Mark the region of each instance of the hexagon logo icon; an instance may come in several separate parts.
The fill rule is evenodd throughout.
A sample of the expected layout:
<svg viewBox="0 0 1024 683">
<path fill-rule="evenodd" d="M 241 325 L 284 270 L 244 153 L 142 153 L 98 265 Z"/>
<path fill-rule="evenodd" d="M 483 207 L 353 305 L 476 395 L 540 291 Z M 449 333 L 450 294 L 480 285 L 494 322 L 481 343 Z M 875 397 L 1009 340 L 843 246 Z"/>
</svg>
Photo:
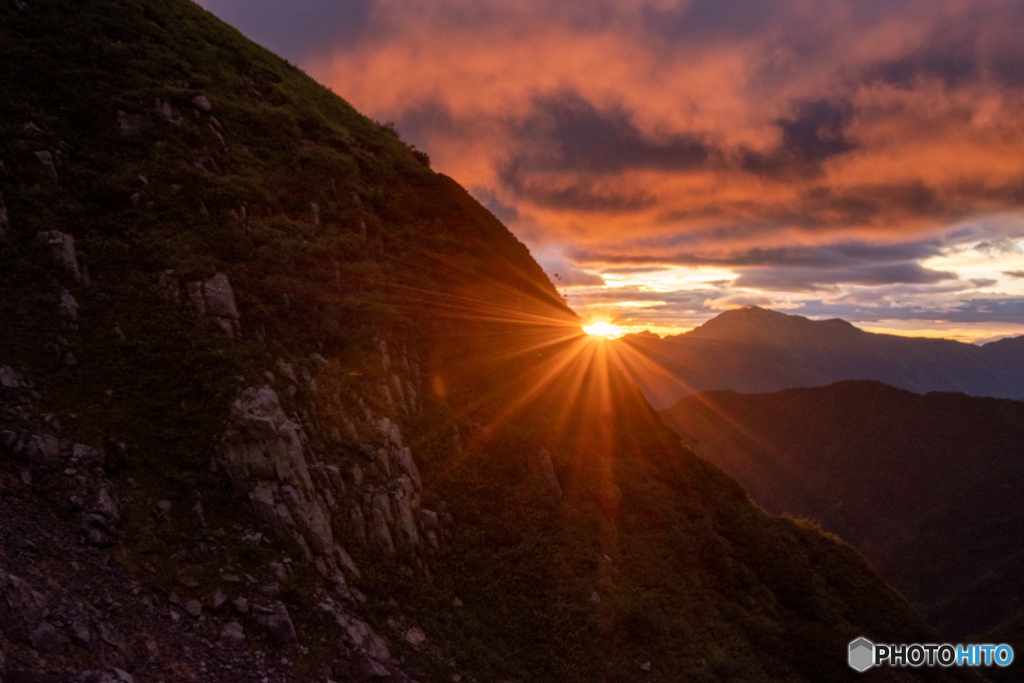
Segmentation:
<svg viewBox="0 0 1024 683">
<path fill-rule="evenodd" d="M 861 637 L 849 643 L 848 658 L 848 662 L 850 667 L 859 672 L 864 672 L 873 666 L 874 652 L 874 644 L 865 638 Z"/>
</svg>

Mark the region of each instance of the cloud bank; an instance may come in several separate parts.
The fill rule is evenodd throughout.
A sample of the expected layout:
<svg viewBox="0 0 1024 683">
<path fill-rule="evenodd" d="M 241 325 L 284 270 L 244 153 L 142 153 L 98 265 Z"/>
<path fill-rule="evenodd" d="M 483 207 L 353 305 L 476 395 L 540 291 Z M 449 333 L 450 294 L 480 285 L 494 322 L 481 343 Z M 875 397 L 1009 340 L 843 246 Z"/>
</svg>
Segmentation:
<svg viewBox="0 0 1024 683">
<path fill-rule="evenodd" d="M 404 137 L 431 155 L 435 166 L 463 183 L 537 252 L 551 253 L 574 288 L 598 286 L 617 267 L 713 268 L 726 274 L 709 290 L 712 302 L 738 296 L 798 307 L 824 294 L 835 299 L 897 285 L 984 313 L 967 300 L 983 278 L 993 317 L 1005 321 L 1024 299 L 1021 216 L 1024 205 L 1024 44 L 1015 28 L 1024 25 L 1024 0 L 631 0 L 554 3 L 538 0 L 356 0 L 352 2 L 203 0 L 203 5 L 303 67 L 370 116 L 395 122 Z M 921 315 L 912 302 L 888 293 L 893 315 Z"/>
</svg>

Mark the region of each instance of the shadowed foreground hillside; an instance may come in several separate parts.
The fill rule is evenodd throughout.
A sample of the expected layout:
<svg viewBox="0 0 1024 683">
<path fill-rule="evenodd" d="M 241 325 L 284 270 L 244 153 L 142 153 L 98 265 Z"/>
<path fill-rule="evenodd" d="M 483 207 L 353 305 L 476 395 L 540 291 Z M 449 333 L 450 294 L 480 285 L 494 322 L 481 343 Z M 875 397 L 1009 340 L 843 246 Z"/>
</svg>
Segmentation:
<svg viewBox="0 0 1024 683">
<path fill-rule="evenodd" d="M 454 182 L 430 170 L 429 159 L 288 64 L 253 44 L 187 0 L 28 0 L 0 5 L 0 378 L 0 676 L 9 681 L 361 681 L 697 681 L 978 680 L 971 670 L 916 670 L 855 674 L 846 665 L 846 643 L 860 635 L 887 642 L 933 641 L 938 634 L 849 547 L 809 525 L 766 515 L 734 481 L 681 446 L 625 376 L 609 345 L 589 340 L 523 245 Z"/>
<path fill-rule="evenodd" d="M 993 627 L 1022 608 L 1021 580 L 1024 576 L 1024 517 L 1019 504 L 1024 492 L 1024 402 L 979 398 L 950 393 L 933 393 L 923 396 L 877 383 L 850 381 L 814 389 L 793 389 L 770 394 L 744 395 L 727 392 L 710 392 L 685 399 L 662 415 L 702 456 L 736 478 L 757 502 L 771 512 L 811 517 L 861 550 L 882 574 L 950 637 L 961 637 Z"/>
<path fill-rule="evenodd" d="M 866 332 L 840 319 L 818 321 L 754 307 L 727 311 L 687 333 L 661 338 L 649 333 L 628 335 L 621 340 L 664 371 L 657 373 L 638 372 L 635 378 L 653 405 L 665 409 L 684 396 L 709 390 L 730 390 L 745 393 L 771 392 L 793 387 L 819 386 L 842 380 L 873 380 L 917 392 L 960 391 L 971 395 L 1018 399 L 1024 398 L 1024 337 L 1010 338 L 978 346 L 945 339 L 914 338 Z"/>
</svg>

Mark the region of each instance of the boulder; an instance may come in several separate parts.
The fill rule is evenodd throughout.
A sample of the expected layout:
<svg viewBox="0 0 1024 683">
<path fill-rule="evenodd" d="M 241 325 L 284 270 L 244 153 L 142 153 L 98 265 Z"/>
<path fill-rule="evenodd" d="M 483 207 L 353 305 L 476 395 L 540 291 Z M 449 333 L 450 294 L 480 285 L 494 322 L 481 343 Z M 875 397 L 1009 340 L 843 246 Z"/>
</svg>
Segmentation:
<svg viewBox="0 0 1024 683">
<path fill-rule="evenodd" d="M 34 591 L 26 581 L 0 570 L 0 631 L 9 638 L 31 643 L 31 636 L 49 614 L 46 598 L 40 593 Z"/>
<path fill-rule="evenodd" d="M 91 648 L 92 644 L 92 633 L 87 623 L 81 617 L 72 621 L 70 626 L 71 642 L 75 645 L 82 648 L 87 649 Z"/>
<path fill-rule="evenodd" d="M 47 434 L 41 434 L 29 436 L 25 450 L 25 455 L 32 461 L 38 464 L 50 467 L 55 467 L 60 464 L 59 449 L 59 440 L 55 436 Z"/>
<path fill-rule="evenodd" d="M 199 601 L 194 599 L 190 599 L 185 602 L 184 607 L 185 611 L 189 614 L 194 617 L 199 617 L 202 613 L 202 607 Z"/>
<path fill-rule="evenodd" d="M 211 610 L 215 612 L 219 611 L 223 605 L 227 602 L 228 597 L 219 590 L 217 590 L 209 597 L 209 605 Z"/>
<path fill-rule="evenodd" d="M 69 326 L 73 329 L 77 329 L 78 315 L 79 306 L 75 298 L 67 289 L 63 289 L 61 293 L 61 298 L 59 306 L 59 311 L 60 315 Z"/>
<path fill-rule="evenodd" d="M 276 644 L 283 645 L 293 642 L 298 639 L 288 611 L 284 605 L 279 603 L 270 608 L 262 608 L 256 612 L 255 617 L 257 623 L 265 629 Z"/>
<path fill-rule="evenodd" d="M 211 313 L 219 317 L 238 318 L 239 316 L 232 288 L 227 277 L 223 273 L 218 273 L 211 278 L 203 282 L 203 293 L 207 306 Z"/>
<path fill-rule="evenodd" d="M 218 321 L 229 336 L 234 337 L 237 329 L 239 315 L 231 286 L 227 277 L 223 273 L 219 273 L 202 283 L 202 292 L 206 308 L 214 315 L 218 317 Z"/>
<path fill-rule="evenodd" d="M 43 620 L 30 634 L 30 641 L 35 649 L 46 654 L 53 654 L 62 652 L 68 647 L 68 639 L 51 624 Z"/>
<path fill-rule="evenodd" d="M 50 151 L 36 151 L 35 155 L 40 164 L 41 164 L 47 175 L 54 183 L 59 182 L 59 177 L 54 163 L 53 156 Z"/>
<path fill-rule="evenodd" d="M 212 106 L 203 93 L 194 97 L 191 101 L 194 107 L 206 113 L 208 113 L 212 110 Z"/>
<path fill-rule="evenodd" d="M 91 512 L 95 512 L 104 516 L 113 522 L 119 522 L 121 518 L 116 504 L 110 496 L 105 487 L 100 489 L 91 501 L 88 508 Z"/>
<path fill-rule="evenodd" d="M 56 230 L 37 232 L 37 240 L 41 243 L 49 246 L 54 257 L 74 278 L 76 282 L 82 282 L 82 275 L 77 261 L 74 240 L 73 236 Z"/>
<path fill-rule="evenodd" d="M 120 133 L 127 136 L 133 136 L 141 134 L 150 126 L 150 122 L 147 117 L 140 115 L 132 115 L 120 110 L 119 109 L 117 116 Z"/>
<path fill-rule="evenodd" d="M 244 630 L 241 624 L 237 622 L 228 622 L 223 627 L 220 633 L 220 642 L 226 646 L 233 647 L 241 645 L 245 640 Z"/>
<path fill-rule="evenodd" d="M 405 633 L 405 640 L 414 647 L 418 647 L 427 641 L 424 631 L 418 627 L 414 626 Z"/>
<path fill-rule="evenodd" d="M 15 370 L 7 365 L 0 367 L 0 386 L 8 389 L 31 388 L 31 383 L 29 383 Z"/>
<path fill-rule="evenodd" d="M 86 468 L 93 468 L 102 466 L 104 462 L 104 450 L 93 448 L 83 444 L 74 444 L 72 447 L 72 454 L 71 458 L 72 462 Z"/>
<path fill-rule="evenodd" d="M 94 546 L 102 548 L 111 547 L 116 545 L 115 529 L 111 521 L 106 516 L 94 513 L 84 512 L 79 515 L 79 521 L 80 527 L 84 534 L 87 543 Z"/>
</svg>

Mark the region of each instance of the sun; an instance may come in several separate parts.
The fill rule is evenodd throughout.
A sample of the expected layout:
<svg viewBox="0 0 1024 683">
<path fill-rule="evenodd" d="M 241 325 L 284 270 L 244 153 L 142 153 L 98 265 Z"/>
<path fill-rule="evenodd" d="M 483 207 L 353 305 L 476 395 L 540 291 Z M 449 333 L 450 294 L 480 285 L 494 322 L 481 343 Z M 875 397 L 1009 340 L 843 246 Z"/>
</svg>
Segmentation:
<svg viewBox="0 0 1024 683">
<path fill-rule="evenodd" d="M 625 331 L 621 328 L 606 321 L 596 321 L 589 325 L 582 328 L 589 335 L 598 336 L 610 339 L 618 338 L 624 335 Z"/>
</svg>

